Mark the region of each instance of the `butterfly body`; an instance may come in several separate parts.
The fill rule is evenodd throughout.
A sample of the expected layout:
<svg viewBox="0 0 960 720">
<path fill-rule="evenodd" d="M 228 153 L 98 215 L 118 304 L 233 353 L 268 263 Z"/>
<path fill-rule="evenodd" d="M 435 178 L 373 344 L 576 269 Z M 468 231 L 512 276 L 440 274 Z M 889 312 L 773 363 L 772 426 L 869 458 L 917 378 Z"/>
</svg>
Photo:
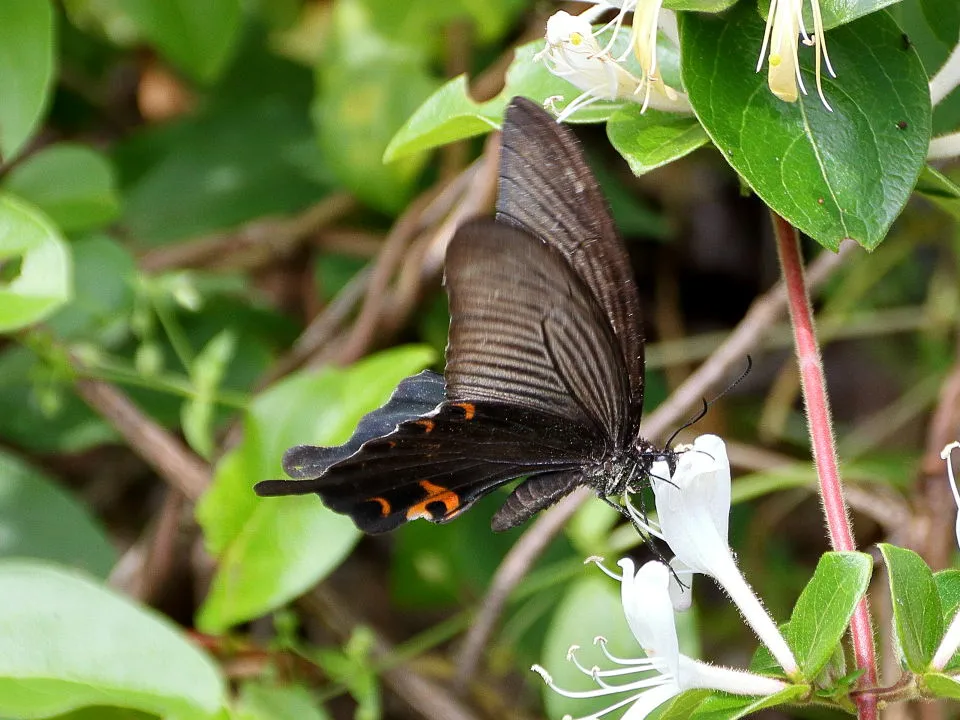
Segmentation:
<svg viewBox="0 0 960 720">
<path fill-rule="evenodd" d="M 363 531 L 384 532 L 416 518 L 446 523 L 482 497 L 510 480 L 527 475 L 492 519 L 495 531 L 514 527 L 582 485 L 592 486 L 602 498 L 617 497 L 647 481 L 653 461 L 672 456 L 639 437 L 644 385 L 643 349 L 638 298 L 629 261 L 597 184 L 585 163 L 576 138 L 538 106 L 522 98 L 513 99 L 504 120 L 496 219 L 472 220 L 459 228 L 446 253 L 445 282 L 450 302 L 451 321 L 444 377 L 428 371 L 402 381 L 387 404 L 364 417 L 349 442 L 337 447 L 297 446 L 284 455 L 284 469 L 294 480 L 263 481 L 255 487 L 259 495 L 318 493 L 327 507 L 350 516 Z"/>
</svg>

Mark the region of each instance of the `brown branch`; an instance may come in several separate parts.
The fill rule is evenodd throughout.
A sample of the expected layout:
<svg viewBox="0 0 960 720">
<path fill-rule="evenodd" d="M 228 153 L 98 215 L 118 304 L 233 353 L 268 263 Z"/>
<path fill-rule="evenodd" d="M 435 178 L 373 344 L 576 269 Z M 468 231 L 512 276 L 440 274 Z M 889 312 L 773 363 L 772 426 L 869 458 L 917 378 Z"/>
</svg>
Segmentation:
<svg viewBox="0 0 960 720">
<path fill-rule="evenodd" d="M 210 470 L 208 465 L 185 445 L 139 409 L 128 396 L 114 386 L 101 380 L 78 378 L 75 382 L 76 392 L 91 408 L 105 419 L 124 439 L 133 451 L 146 462 L 175 490 L 180 492 L 192 501 L 196 501 L 208 487 L 210 480 Z"/>
<path fill-rule="evenodd" d="M 473 712 L 464 706 L 443 687 L 417 673 L 408 667 L 393 667 L 383 671 L 381 676 L 384 682 L 413 709 L 425 718 L 439 720 L 480 720 Z M 327 587 L 322 585 L 315 588 L 298 601 L 309 613 L 322 619 L 342 640 L 346 640 L 352 629 L 362 623 L 351 610 L 351 605 Z M 369 622 L 363 621 L 364 626 L 370 628 L 374 636 L 372 653 L 375 660 L 389 662 L 393 654 L 393 649 L 380 633 L 373 629 Z"/>
<path fill-rule="evenodd" d="M 356 209 L 357 203 L 353 197 L 345 193 L 335 193 L 326 197 L 297 216 L 286 218 L 261 218 L 234 230 L 217 233 L 149 251 L 142 255 L 139 262 L 140 268 L 151 273 L 173 268 L 202 267 L 226 270 L 244 270 L 260 266 L 278 257 L 288 256 L 298 246 L 320 230 Z"/>
<path fill-rule="evenodd" d="M 467 634 L 458 659 L 457 680 L 458 687 L 464 687 L 469 678 L 474 675 L 487 639 L 494 629 L 508 597 L 540 555 L 589 495 L 589 491 L 579 491 L 539 517 L 508 552 L 492 580 L 490 589 L 482 603 L 476 619 Z M 660 436 L 700 402 L 701 397 L 733 367 L 745 360 L 746 355 L 760 343 L 766 330 L 787 311 L 787 292 L 781 281 L 755 301 L 743 319 L 726 340 L 644 423 L 644 431 L 648 437 Z M 824 252 L 811 266 L 808 273 L 810 287 L 821 285 L 839 266 L 855 245 L 848 241 L 842 245 L 838 254 Z"/>
</svg>

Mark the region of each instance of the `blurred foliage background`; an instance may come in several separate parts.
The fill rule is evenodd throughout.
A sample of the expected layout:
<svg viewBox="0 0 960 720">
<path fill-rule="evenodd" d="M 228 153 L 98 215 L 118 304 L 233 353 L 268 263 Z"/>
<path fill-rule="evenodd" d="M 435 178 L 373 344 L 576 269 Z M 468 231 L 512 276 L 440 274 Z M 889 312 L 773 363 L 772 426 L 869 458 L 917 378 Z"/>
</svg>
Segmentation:
<svg viewBox="0 0 960 720">
<path fill-rule="evenodd" d="M 325 510 L 315 497 L 260 501 L 250 490 L 257 480 L 281 476 L 281 452 L 295 443 L 336 444 L 405 377 L 427 366 L 442 370 L 448 316 L 441 281 L 444 246 L 459 220 L 491 211 L 496 178 L 496 145 L 480 137 L 384 164 L 388 142 L 442 82 L 465 72 L 478 101 L 497 96 L 516 47 L 541 37 L 554 3 L 519 0 L 62 0 L 3 0 L 0 7 L 0 408 L 0 567 L 0 714 L 12 717 L 461 718 L 561 716 L 590 709 L 547 694 L 528 667 L 538 661 L 570 687 L 567 647 L 578 642 L 589 667 L 594 635 L 606 635 L 615 653 L 637 654 L 621 618 L 617 586 L 581 563 L 587 555 L 647 554 L 607 507 L 589 502 L 523 577 L 477 664 L 455 691 L 460 645 L 500 563 L 523 530 L 495 536 L 488 527 L 498 494 L 448 526 L 413 523 L 386 537 L 360 538 L 350 522 Z M 936 570 L 950 562 L 953 519 L 938 452 L 959 395 L 957 197 L 934 193 L 937 202 L 915 198 L 877 251 L 852 250 L 820 287 L 818 302 L 838 436 L 861 546 L 884 539 L 918 549 Z M 645 311 L 649 412 L 714 350 L 779 275 L 767 214 L 710 147 L 636 178 L 595 125 L 579 131 L 634 261 Z M 787 328 L 782 319 L 767 329 L 749 376 L 726 394 L 694 429 L 724 435 L 737 467 L 731 537 L 747 575 L 777 618 L 783 620 L 826 545 Z M 708 588 L 683 629 L 688 652 L 743 667 L 753 648 L 731 606 Z M 952 49 L 917 0 L 905 0 L 892 11 L 931 69 Z M 958 126 L 960 98 L 956 92 L 934 114 L 935 131 Z M 44 647 L 53 633 L 65 640 L 56 657 L 30 660 L 22 649 Z"/>
</svg>

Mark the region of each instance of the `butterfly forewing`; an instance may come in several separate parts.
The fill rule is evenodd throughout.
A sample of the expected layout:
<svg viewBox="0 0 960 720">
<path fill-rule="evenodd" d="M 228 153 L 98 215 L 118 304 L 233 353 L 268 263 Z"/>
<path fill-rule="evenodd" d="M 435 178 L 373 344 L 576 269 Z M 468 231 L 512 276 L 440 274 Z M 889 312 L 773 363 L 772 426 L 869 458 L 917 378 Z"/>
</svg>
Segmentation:
<svg viewBox="0 0 960 720">
<path fill-rule="evenodd" d="M 614 335 L 593 296 L 564 259 L 553 248 L 523 230 L 489 220 L 477 220 L 460 227 L 447 252 L 446 278 L 451 314 L 446 374 L 448 396 L 452 399 L 480 399 L 516 405 L 563 418 L 579 426 L 578 432 L 592 435 L 600 452 L 616 441 L 628 423 L 624 364 Z"/>
<path fill-rule="evenodd" d="M 533 102 L 519 96 L 512 101 L 506 112 L 502 135 L 500 174 L 497 203 L 497 220 L 520 226 L 558 250 L 588 287 L 603 311 L 619 343 L 629 381 L 631 414 L 638 427 L 642 409 L 644 380 L 643 347 L 639 301 L 629 258 L 618 235 L 606 202 L 572 132 L 555 121 Z"/>
</svg>

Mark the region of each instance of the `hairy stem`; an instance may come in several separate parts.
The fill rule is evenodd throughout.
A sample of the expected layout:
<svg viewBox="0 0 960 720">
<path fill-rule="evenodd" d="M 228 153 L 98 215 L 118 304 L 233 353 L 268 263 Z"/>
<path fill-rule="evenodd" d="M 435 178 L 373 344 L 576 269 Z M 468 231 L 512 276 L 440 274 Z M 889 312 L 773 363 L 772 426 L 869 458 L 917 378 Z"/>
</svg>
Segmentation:
<svg viewBox="0 0 960 720">
<path fill-rule="evenodd" d="M 813 456 L 817 470 L 821 498 L 833 549 L 839 551 L 853 551 L 856 547 L 841 484 L 821 356 L 814 326 L 811 306 L 806 284 L 796 229 L 775 213 L 773 217 L 779 257 L 787 290 L 804 401 L 810 432 Z M 851 636 L 858 667 L 865 671 L 862 681 L 864 686 L 873 687 L 877 684 L 876 662 L 871 619 L 865 597 L 858 605 L 851 622 Z M 858 715 L 861 720 L 877 720 L 876 697 L 867 693 L 857 696 Z"/>
</svg>

